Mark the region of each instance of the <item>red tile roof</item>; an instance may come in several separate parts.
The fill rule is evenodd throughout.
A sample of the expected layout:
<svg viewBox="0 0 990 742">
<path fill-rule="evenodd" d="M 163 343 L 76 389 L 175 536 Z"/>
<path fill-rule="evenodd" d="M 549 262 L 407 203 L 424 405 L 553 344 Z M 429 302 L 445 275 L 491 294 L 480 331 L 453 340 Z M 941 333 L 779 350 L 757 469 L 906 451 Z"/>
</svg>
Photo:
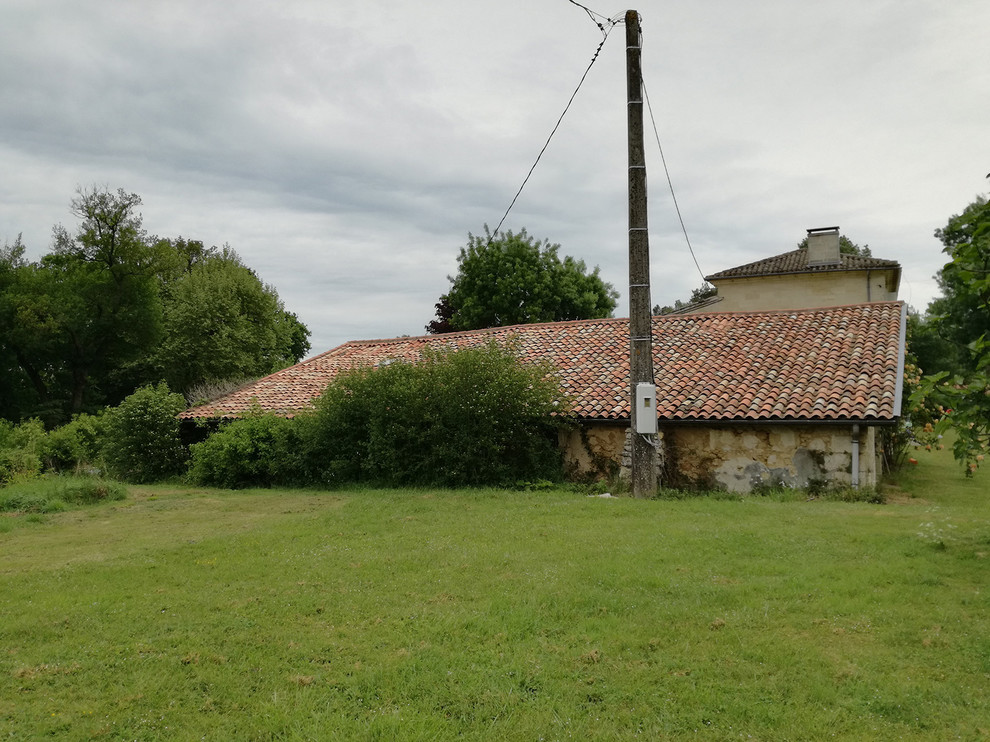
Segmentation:
<svg viewBox="0 0 990 742">
<path fill-rule="evenodd" d="M 807 261 L 808 250 L 804 249 L 797 249 L 792 251 L 729 269 L 707 276 L 705 280 L 714 280 L 811 272 L 857 271 L 868 270 L 896 269 L 900 267 L 897 261 L 853 255 L 840 254 L 840 263 L 808 266 Z"/>
<path fill-rule="evenodd" d="M 674 421 L 837 421 L 842 420 L 891 421 L 899 415 L 899 398 L 904 342 L 904 305 L 899 301 L 850 306 L 786 311 L 654 316 L 653 321 L 654 353 L 659 419 Z M 417 361 L 426 347 L 458 349 L 515 338 L 523 361 L 547 360 L 558 369 L 562 386 L 572 395 L 574 415 L 585 420 L 629 419 L 628 322 L 627 318 L 534 324 L 450 334 L 350 342 L 253 383 L 214 402 L 184 412 L 182 417 L 236 417 L 255 403 L 269 411 L 287 415 L 307 408 L 337 374 L 347 369 L 377 365 L 393 360 Z"/>
</svg>

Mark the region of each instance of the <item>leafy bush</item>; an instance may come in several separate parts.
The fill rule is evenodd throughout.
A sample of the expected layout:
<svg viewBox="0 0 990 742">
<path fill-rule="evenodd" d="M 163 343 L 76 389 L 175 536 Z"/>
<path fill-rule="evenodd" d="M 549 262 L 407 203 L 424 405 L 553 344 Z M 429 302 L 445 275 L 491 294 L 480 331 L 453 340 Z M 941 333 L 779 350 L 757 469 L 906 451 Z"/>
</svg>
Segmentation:
<svg viewBox="0 0 990 742">
<path fill-rule="evenodd" d="M 79 473 L 89 468 L 94 468 L 101 457 L 100 450 L 103 431 L 103 417 L 82 414 L 77 416 L 69 423 L 50 431 L 40 444 L 39 455 L 46 470 L 58 473 Z"/>
<path fill-rule="evenodd" d="M 41 472 L 42 464 L 39 452 L 46 435 L 43 424 L 38 419 L 31 419 L 16 425 L 5 420 L 0 420 L 0 487 L 20 476 L 34 476 Z"/>
<path fill-rule="evenodd" d="M 308 460 L 315 462 L 314 475 L 321 483 L 336 483 L 361 480 L 394 485 L 511 485 L 517 481 L 560 480 L 562 468 L 556 434 L 567 410 L 566 401 L 550 367 L 521 364 L 513 350 L 492 343 L 484 347 L 454 351 L 427 351 L 422 361 L 415 364 L 397 362 L 374 369 L 357 370 L 337 377 L 316 403 L 317 412 L 306 430 Z"/>
<path fill-rule="evenodd" d="M 189 476 L 195 483 L 226 488 L 239 488 L 255 486 L 285 486 L 303 483 L 305 477 L 303 461 L 301 457 L 300 421 L 267 414 L 253 414 L 248 417 L 226 423 L 203 442 L 191 446 L 191 461 Z"/>
<path fill-rule="evenodd" d="M 306 456 L 313 478 L 319 482 L 332 485 L 363 480 L 385 480 L 384 468 L 395 468 L 396 462 L 415 441 L 414 434 L 403 435 L 408 419 L 423 413 L 417 412 L 418 402 L 414 366 L 404 363 L 396 363 L 376 369 L 364 368 L 341 375 L 324 392 L 317 403 L 317 413 L 313 419 L 306 438 Z M 386 439 L 396 440 L 396 447 L 388 451 Z M 415 468 L 415 462 L 409 461 L 409 469 Z"/>
<path fill-rule="evenodd" d="M 182 395 L 171 392 L 165 383 L 155 386 L 147 386 L 137 390 L 116 407 L 109 410 L 104 417 L 103 457 L 110 474 L 125 481 L 140 483 L 163 480 L 181 473 L 187 460 L 187 452 L 180 439 L 178 414 L 187 407 Z"/>
</svg>

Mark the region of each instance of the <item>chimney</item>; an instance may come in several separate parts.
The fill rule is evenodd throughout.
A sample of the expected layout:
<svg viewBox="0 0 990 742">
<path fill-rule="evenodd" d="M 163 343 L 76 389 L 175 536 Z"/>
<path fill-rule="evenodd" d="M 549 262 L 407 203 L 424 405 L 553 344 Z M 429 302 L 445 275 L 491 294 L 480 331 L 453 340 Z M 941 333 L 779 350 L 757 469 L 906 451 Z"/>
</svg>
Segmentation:
<svg viewBox="0 0 990 742">
<path fill-rule="evenodd" d="M 838 265 L 840 260 L 839 227 L 830 227 L 826 228 L 807 229 L 807 267 Z"/>
</svg>

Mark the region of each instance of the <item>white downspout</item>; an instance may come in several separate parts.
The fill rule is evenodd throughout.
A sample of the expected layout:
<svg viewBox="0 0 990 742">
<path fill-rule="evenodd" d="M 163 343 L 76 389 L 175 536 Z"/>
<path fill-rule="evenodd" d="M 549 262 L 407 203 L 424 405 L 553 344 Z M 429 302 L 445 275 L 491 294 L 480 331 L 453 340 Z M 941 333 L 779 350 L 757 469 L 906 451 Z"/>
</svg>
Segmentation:
<svg viewBox="0 0 990 742">
<path fill-rule="evenodd" d="M 860 448 L 860 441 L 859 436 L 860 432 L 860 428 L 858 424 L 852 425 L 852 437 L 851 441 L 852 445 L 851 487 L 858 490 L 860 481 L 859 470 Z"/>
</svg>

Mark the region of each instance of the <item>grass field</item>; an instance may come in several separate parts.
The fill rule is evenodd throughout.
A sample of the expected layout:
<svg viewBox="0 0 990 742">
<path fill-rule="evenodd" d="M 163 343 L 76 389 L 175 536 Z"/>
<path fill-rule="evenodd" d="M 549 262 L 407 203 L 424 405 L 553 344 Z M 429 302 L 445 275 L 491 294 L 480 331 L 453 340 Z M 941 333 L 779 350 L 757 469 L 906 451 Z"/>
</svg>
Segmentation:
<svg viewBox="0 0 990 742">
<path fill-rule="evenodd" d="M 0 518 L 0 739 L 131 740 L 466 740 L 658 739 L 685 740 L 990 740 L 990 479 L 984 470 L 968 481 L 945 453 L 921 456 L 885 505 L 815 501 L 590 498 L 564 491 L 530 493 L 488 491 L 227 492 L 187 488 L 132 487 L 127 499 L 53 514 Z"/>
</svg>

